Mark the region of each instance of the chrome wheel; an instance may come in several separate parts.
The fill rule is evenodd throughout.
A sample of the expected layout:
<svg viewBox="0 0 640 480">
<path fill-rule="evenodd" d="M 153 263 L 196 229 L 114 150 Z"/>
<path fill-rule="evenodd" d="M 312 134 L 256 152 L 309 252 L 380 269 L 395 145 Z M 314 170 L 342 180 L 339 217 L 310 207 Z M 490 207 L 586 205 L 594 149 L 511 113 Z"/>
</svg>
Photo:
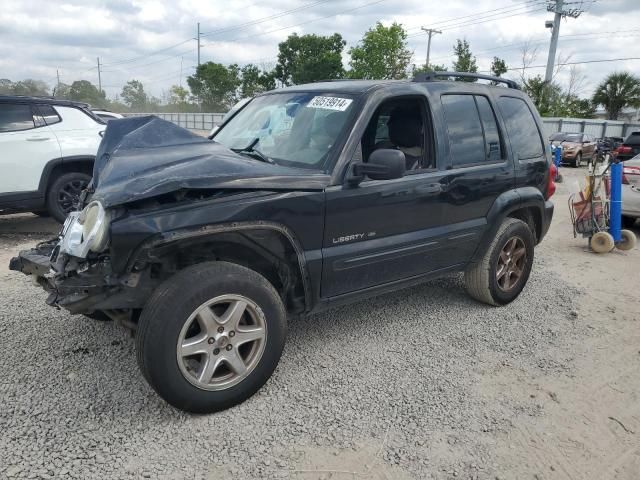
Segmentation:
<svg viewBox="0 0 640 480">
<path fill-rule="evenodd" d="M 508 239 L 499 254 L 496 271 L 496 279 L 498 286 L 502 291 L 507 292 L 511 290 L 517 285 L 524 274 L 527 262 L 527 254 L 524 242 L 519 236 L 515 236 Z"/>
<path fill-rule="evenodd" d="M 267 330 L 264 314 L 258 305 L 243 295 L 222 295 L 206 302 L 196 309 L 186 321 L 178 337 L 177 350 L 177 360 L 181 373 L 192 385 L 205 390 L 223 390 L 238 384 L 253 371 L 261 359 L 266 342 Z"/>
</svg>

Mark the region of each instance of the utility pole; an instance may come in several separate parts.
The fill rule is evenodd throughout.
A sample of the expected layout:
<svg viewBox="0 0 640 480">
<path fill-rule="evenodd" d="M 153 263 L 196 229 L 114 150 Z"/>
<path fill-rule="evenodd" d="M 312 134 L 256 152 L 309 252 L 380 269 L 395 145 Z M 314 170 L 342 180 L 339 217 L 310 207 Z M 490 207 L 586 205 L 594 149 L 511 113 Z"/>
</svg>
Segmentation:
<svg viewBox="0 0 640 480">
<path fill-rule="evenodd" d="M 545 26 L 552 29 L 552 33 L 550 45 L 545 76 L 545 83 L 549 84 L 552 79 L 555 62 L 557 46 L 560 28 L 560 22 L 563 17 L 578 18 L 583 11 L 579 9 L 564 10 L 564 0 L 552 0 L 547 6 L 547 11 L 555 13 L 553 23 L 546 21 Z"/>
<path fill-rule="evenodd" d="M 179 86 L 182 87 L 182 81 L 183 63 L 183 57 L 181 57 L 180 77 L 179 82 Z"/>
<path fill-rule="evenodd" d="M 97 64 L 98 76 L 99 90 L 100 94 L 102 92 L 101 83 L 101 75 L 100 60 L 98 56 L 97 58 Z"/>
<path fill-rule="evenodd" d="M 429 67 L 430 55 L 430 51 L 432 35 L 435 34 L 440 34 L 443 32 L 438 30 L 429 28 L 421 27 L 423 31 L 427 32 L 428 36 L 428 41 L 426 59 L 426 65 L 425 65 L 428 70 Z"/>
<path fill-rule="evenodd" d="M 197 26 L 197 65 L 200 66 L 200 52 L 201 46 L 200 37 L 201 39 L 200 30 L 200 24 L 198 21 Z"/>
<path fill-rule="evenodd" d="M 57 94 L 59 94 L 60 86 L 60 78 L 59 71 L 57 68 L 56 72 L 57 76 L 57 86 L 55 92 Z M 54 97 L 56 96 L 54 93 Z"/>
</svg>

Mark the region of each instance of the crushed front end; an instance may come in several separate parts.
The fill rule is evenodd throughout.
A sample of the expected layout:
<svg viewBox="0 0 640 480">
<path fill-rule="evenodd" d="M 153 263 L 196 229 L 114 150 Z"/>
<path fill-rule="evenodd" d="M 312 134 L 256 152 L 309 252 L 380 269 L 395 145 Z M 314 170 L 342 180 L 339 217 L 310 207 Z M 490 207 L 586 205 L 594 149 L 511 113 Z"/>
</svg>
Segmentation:
<svg viewBox="0 0 640 480">
<path fill-rule="evenodd" d="M 108 245 L 109 215 L 99 202 L 91 202 L 84 210 L 70 214 L 65 223 L 58 238 L 41 243 L 32 249 L 22 251 L 10 261 L 10 269 L 31 276 L 34 282 L 48 292 L 47 304 L 62 307 L 73 313 L 91 314 L 97 311 L 109 311 L 141 307 L 148 293 L 147 289 L 130 288 L 138 285 L 139 275 L 133 274 L 116 275 L 112 271 Z"/>
</svg>

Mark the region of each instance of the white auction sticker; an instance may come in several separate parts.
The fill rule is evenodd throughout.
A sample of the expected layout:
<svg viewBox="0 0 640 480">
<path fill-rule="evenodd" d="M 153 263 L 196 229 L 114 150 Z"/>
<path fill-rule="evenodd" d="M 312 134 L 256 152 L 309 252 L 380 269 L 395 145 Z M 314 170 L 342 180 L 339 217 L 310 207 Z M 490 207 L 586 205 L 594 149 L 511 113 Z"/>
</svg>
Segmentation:
<svg viewBox="0 0 640 480">
<path fill-rule="evenodd" d="M 345 111 L 354 100 L 351 99 L 335 97 L 315 96 L 307 105 L 307 107 L 312 108 L 325 109 L 330 110 L 341 111 Z"/>
</svg>

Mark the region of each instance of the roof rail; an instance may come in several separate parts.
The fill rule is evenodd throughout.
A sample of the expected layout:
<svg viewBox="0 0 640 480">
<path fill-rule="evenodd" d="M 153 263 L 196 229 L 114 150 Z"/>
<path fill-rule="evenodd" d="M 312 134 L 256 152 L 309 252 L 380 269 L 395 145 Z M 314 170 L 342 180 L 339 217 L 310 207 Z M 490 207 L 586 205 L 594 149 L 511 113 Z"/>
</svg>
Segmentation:
<svg viewBox="0 0 640 480">
<path fill-rule="evenodd" d="M 424 82 L 433 81 L 439 78 L 451 78 L 449 77 L 489 80 L 496 83 L 504 83 L 508 88 L 517 89 L 521 89 L 515 81 L 496 76 L 466 72 L 456 72 L 438 71 L 436 72 L 432 72 L 418 73 L 414 78 L 413 82 Z"/>
</svg>

